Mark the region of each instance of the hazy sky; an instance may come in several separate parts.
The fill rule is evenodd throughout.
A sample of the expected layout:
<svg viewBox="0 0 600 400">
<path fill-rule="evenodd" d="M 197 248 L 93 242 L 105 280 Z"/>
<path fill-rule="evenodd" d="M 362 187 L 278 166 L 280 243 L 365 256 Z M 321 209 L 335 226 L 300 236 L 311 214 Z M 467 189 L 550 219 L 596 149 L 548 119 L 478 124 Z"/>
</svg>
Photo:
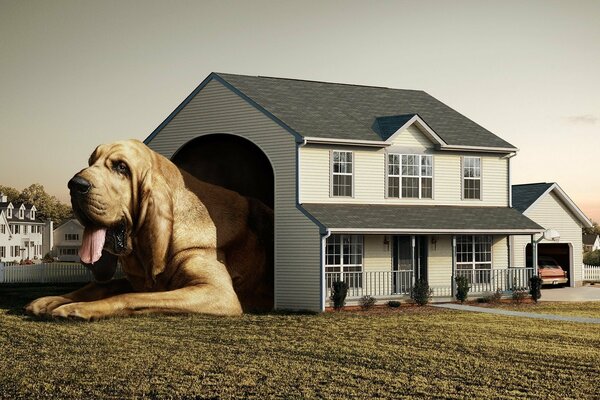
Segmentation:
<svg viewBox="0 0 600 400">
<path fill-rule="evenodd" d="M 67 201 L 66 181 L 84 165 L 95 145 L 125 138 L 144 138 L 212 71 L 306 79 L 424 90 L 521 149 L 513 161 L 513 183 L 556 181 L 590 217 L 600 221 L 600 1 L 298 1 L 8 1 L 0 0 L 0 183 L 21 189 L 32 183 L 41 182 L 49 192 Z"/>
</svg>

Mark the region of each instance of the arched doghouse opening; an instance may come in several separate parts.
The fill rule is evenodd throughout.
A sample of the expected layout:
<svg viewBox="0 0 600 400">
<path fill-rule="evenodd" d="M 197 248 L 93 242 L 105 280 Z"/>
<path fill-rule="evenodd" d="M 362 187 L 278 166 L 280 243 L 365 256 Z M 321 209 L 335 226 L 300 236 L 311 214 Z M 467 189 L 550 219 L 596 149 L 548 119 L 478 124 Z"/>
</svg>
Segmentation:
<svg viewBox="0 0 600 400">
<path fill-rule="evenodd" d="M 263 269 L 256 267 L 256 274 L 246 273 L 242 277 L 232 274 L 233 283 L 245 311 L 272 309 L 274 292 L 274 184 L 274 171 L 271 163 L 264 151 L 251 141 L 240 136 L 229 134 L 209 134 L 195 138 L 184 145 L 173 155 L 172 160 L 178 167 L 202 181 L 234 191 L 248 198 L 248 219 L 239 223 L 246 224 L 256 236 L 242 242 L 234 252 L 229 246 L 224 253 L 227 258 L 224 262 L 229 268 L 234 265 L 243 268 L 252 268 L 256 265 L 267 266 Z M 216 223 L 218 243 L 221 229 Z M 260 251 L 254 251 L 258 246 Z"/>
<path fill-rule="evenodd" d="M 270 161 L 263 151 L 251 141 L 236 135 L 226 134 L 211 134 L 198 137 L 187 143 L 174 154 L 172 161 L 179 167 L 201 180 L 218 185 L 237 192 L 245 196 L 256 198 L 272 209 L 274 208 L 274 173 Z"/>
</svg>

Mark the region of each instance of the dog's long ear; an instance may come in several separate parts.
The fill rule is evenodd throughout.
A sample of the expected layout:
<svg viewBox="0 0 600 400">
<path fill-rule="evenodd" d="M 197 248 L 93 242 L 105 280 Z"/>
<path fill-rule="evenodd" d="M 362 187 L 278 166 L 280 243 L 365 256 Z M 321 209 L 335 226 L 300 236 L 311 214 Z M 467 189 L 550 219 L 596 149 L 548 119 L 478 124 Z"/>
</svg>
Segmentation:
<svg viewBox="0 0 600 400">
<path fill-rule="evenodd" d="M 141 261 L 148 264 L 144 265 L 146 276 L 146 285 L 151 288 L 156 280 L 156 276 L 163 272 L 167 263 L 172 236 L 173 226 L 173 188 L 170 179 L 170 171 L 174 166 L 165 166 L 161 156 L 153 155 L 153 165 L 145 173 L 139 183 L 137 227 L 136 225 L 137 250 L 141 256 Z"/>
</svg>

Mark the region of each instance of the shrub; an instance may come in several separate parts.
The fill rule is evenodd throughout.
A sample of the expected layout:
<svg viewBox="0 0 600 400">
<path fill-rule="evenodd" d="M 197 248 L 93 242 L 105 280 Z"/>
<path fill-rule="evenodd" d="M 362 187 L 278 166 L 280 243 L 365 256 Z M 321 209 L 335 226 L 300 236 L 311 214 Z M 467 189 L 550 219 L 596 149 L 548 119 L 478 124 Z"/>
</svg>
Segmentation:
<svg viewBox="0 0 600 400">
<path fill-rule="evenodd" d="M 344 307 L 347 294 L 348 286 L 346 282 L 340 281 L 335 281 L 332 285 L 332 292 L 330 298 L 333 303 L 333 306 L 336 311 L 340 311 Z"/>
<path fill-rule="evenodd" d="M 501 300 L 503 292 L 499 289 L 498 288 L 495 292 L 492 292 L 488 293 L 482 297 L 477 300 L 478 302 L 483 303 L 497 304 Z"/>
<path fill-rule="evenodd" d="M 376 299 L 372 296 L 368 295 L 365 295 L 359 299 L 359 303 L 360 307 L 364 310 L 368 310 L 372 308 L 376 303 Z"/>
<path fill-rule="evenodd" d="M 528 292 L 526 288 L 518 287 L 512 289 L 512 298 L 515 302 L 520 303 L 527 298 Z"/>
<path fill-rule="evenodd" d="M 425 280 L 418 280 L 411 289 L 411 299 L 421 306 L 426 305 L 430 300 L 432 294 L 432 290 L 428 284 Z"/>
<path fill-rule="evenodd" d="M 50 263 L 54 261 L 54 259 L 49 251 L 44 257 L 43 256 L 42 262 L 46 263 Z"/>
<path fill-rule="evenodd" d="M 387 302 L 388 307 L 395 308 L 396 308 L 400 307 L 401 303 L 400 301 L 392 300 L 391 300 Z"/>
<path fill-rule="evenodd" d="M 537 303 L 538 301 L 541 297 L 541 291 L 542 279 L 538 276 L 532 276 L 530 279 L 530 289 L 529 293 L 534 301 Z"/>
<path fill-rule="evenodd" d="M 583 257 L 583 260 L 584 264 L 598 266 L 600 265 L 600 250 L 596 250 L 594 251 L 585 253 Z"/>
<path fill-rule="evenodd" d="M 463 275 L 455 277 L 455 281 L 457 286 L 456 298 L 462 303 L 467 299 L 469 290 L 470 290 L 469 282 L 467 277 Z"/>
</svg>

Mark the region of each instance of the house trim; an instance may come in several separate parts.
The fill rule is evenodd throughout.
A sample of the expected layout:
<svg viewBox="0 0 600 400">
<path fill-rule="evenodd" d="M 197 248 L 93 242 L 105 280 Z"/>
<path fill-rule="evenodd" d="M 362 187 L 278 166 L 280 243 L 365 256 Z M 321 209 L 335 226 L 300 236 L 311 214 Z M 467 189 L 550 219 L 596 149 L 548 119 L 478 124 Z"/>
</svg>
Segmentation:
<svg viewBox="0 0 600 400">
<path fill-rule="evenodd" d="M 590 228 L 593 226 L 591 221 L 577 206 L 562 189 L 557 183 L 553 183 L 550 187 L 531 204 L 528 208 L 524 210 L 522 214 L 526 215 L 533 209 L 535 205 L 539 202 L 547 195 L 551 192 L 554 191 L 560 199 L 585 227 Z"/>
<path fill-rule="evenodd" d="M 543 229 L 467 229 L 463 230 L 457 229 L 421 229 L 403 228 L 399 229 L 393 228 L 327 228 L 332 233 L 354 233 L 377 234 L 403 233 L 426 234 L 509 234 L 526 235 L 540 233 L 544 231 Z"/>
</svg>

